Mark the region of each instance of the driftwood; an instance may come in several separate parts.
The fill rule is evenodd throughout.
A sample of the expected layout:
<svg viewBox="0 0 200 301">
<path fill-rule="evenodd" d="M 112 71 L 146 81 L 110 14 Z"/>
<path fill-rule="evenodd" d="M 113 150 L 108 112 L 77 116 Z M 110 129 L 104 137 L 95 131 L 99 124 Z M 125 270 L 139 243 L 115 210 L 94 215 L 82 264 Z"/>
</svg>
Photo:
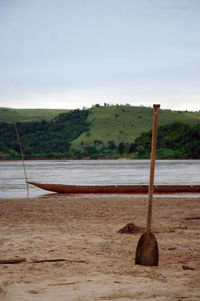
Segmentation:
<svg viewBox="0 0 200 301">
<path fill-rule="evenodd" d="M 64 262 L 84 263 L 87 261 L 83 260 L 72 260 L 68 259 L 63 258 L 59 259 L 45 259 L 29 261 L 28 263 L 36 263 L 53 262 L 62 262 L 66 261 Z M 8 259 L 0 259 L 0 264 L 16 264 L 21 263 L 26 261 L 26 258 L 10 258 Z"/>
<path fill-rule="evenodd" d="M 184 265 L 181 267 L 185 270 L 196 270 L 194 268 Z"/>
<path fill-rule="evenodd" d="M 13 258 L 15 259 L 9 258 L 11 259 L 0 259 L 0 264 L 16 264 L 21 263 L 26 261 L 26 259 L 24 258 Z"/>
<path fill-rule="evenodd" d="M 68 262 L 83 263 L 87 262 L 84 260 L 73 260 L 61 258 L 62 259 L 48 259 L 34 260 L 29 263 L 37 263 L 52 262 L 64 262 L 62 261 Z"/>
<path fill-rule="evenodd" d="M 189 218 L 185 218 L 185 220 L 196 220 L 200 219 L 200 217 L 187 217 Z"/>
<path fill-rule="evenodd" d="M 62 285 L 60 286 L 65 285 L 69 285 L 76 284 L 76 282 L 62 282 L 60 283 L 56 283 L 48 284 L 48 286 L 57 286 Z"/>
</svg>

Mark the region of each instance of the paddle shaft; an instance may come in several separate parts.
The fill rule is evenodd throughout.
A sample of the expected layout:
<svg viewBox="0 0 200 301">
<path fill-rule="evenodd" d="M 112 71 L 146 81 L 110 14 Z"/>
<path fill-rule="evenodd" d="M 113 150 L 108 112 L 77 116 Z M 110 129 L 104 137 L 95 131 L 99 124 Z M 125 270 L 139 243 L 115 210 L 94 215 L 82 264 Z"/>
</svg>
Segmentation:
<svg viewBox="0 0 200 301">
<path fill-rule="evenodd" d="M 147 223 L 146 232 L 149 233 L 151 232 L 152 213 L 153 194 L 154 175 L 155 165 L 156 151 L 157 133 L 158 115 L 160 105 L 156 104 L 154 104 L 153 107 L 154 112 L 153 119 L 152 141 L 151 150 L 151 154 L 150 173 L 149 185 L 148 194 L 148 208 Z"/>
</svg>

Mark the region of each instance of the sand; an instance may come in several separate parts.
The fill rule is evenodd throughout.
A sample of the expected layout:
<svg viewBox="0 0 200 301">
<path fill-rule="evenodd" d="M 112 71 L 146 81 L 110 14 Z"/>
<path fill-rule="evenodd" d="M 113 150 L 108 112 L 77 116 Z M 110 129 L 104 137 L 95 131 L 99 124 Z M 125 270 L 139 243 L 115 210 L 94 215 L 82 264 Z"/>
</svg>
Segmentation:
<svg viewBox="0 0 200 301">
<path fill-rule="evenodd" d="M 105 300 L 162 300 L 200 300 L 200 218 L 200 197 L 155 197 L 153 208 L 153 230 L 159 246 L 159 267 L 147 267 L 134 265 L 135 251 L 141 233 L 123 234 L 117 232 L 128 223 L 133 223 L 139 227 L 145 227 L 147 210 L 147 197 L 113 196 L 86 196 L 50 197 L 23 199 L 0 199 L 0 227 L 1 231 L 0 244 L 0 260 L 24 258 L 26 261 L 16 264 L 0 264 L 0 301 L 27 301 L 40 300 L 44 301 Z M 65 259 L 65 261 L 47 261 Z M 36 261 L 48 260 L 43 262 L 36 263 Z"/>
</svg>

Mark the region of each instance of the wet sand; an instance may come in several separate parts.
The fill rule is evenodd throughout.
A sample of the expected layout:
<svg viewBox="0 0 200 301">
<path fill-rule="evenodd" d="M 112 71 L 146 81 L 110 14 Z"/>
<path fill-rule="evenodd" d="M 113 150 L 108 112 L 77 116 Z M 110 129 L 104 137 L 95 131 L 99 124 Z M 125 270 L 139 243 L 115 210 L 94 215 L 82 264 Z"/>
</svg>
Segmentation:
<svg viewBox="0 0 200 301">
<path fill-rule="evenodd" d="M 147 197 L 79 196 L 67 197 L 56 197 L 24 199 L 0 199 L 0 227 L 1 231 L 0 244 L 0 260 L 24 258 L 26 261 L 16 264 L 0 264 L 0 301 L 27 301 L 40 300 L 44 301 L 103 300 L 162 300 L 200 300 L 200 218 L 200 197 L 155 197 L 153 207 L 153 224 L 152 228 L 159 246 L 159 267 L 147 267 L 134 265 L 135 251 L 141 233 L 131 234 L 122 234 L 117 232 L 128 223 L 133 223 L 139 227 L 146 227 Z"/>
</svg>

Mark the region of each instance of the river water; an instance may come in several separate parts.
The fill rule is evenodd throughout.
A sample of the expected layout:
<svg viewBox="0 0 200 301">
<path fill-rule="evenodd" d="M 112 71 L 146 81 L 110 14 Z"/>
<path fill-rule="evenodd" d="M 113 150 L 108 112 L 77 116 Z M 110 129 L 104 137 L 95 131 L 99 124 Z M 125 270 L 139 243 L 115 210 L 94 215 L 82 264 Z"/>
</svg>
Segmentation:
<svg viewBox="0 0 200 301">
<path fill-rule="evenodd" d="M 47 183 L 73 184 L 78 185 L 113 185 L 111 184 L 143 185 L 148 184 L 149 178 L 150 160 L 35 160 L 25 161 L 25 164 L 28 180 L 38 182 Z M 157 160 L 155 170 L 155 185 L 200 185 L 200 160 Z M 0 164 L 0 198 L 21 198 L 26 197 L 27 193 L 23 166 L 21 161 L 2 161 Z M 29 197 L 37 197 L 48 193 L 29 184 Z"/>
</svg>

